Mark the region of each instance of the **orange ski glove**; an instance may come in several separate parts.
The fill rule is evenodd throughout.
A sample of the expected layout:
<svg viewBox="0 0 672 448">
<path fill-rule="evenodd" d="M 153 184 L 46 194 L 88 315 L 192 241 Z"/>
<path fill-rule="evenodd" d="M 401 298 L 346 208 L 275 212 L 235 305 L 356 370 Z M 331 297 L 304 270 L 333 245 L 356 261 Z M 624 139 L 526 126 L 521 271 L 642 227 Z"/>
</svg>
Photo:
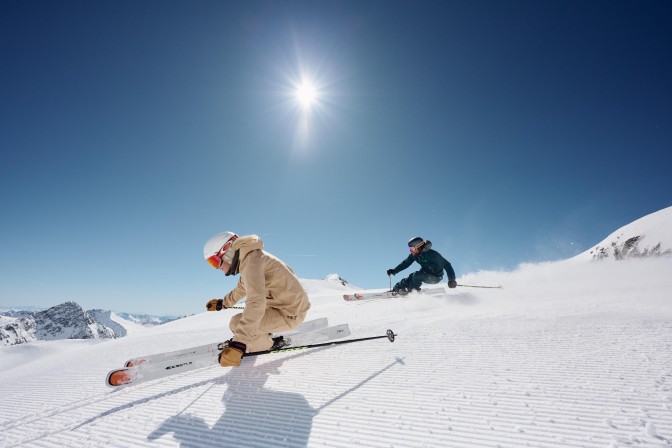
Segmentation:
<svg viewBox="0 0 672 448">
<path fill-rule="evenodd" d="M 207 311 L 219 311 L 223 309 L 227 309 L 227 308 L 223 303 L 223 299 L 213 299 L 208 302 L 207 301 L 206 307 Z"/>
</svg>

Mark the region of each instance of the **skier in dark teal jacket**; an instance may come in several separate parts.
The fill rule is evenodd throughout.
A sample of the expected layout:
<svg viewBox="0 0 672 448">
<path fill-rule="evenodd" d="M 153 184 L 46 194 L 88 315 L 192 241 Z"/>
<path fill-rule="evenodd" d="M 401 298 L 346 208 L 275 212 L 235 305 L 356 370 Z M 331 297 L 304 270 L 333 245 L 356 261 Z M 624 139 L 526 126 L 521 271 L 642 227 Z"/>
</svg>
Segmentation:
<svg viewBox="0 0 672 448">
<path fill-rule="evenodd" d="M 411 274 L 397 283 L 393 288 L 392 291 L 404 296 L 415 289 L 419 291 L 422 283 L 434 284 L 439 283 L 443 277 L 444 269 L 448 275 L 448 286 L 453 289 L 457 286 L 455 273 L 450 262 L 445 259 L 441 254 L 436 251 L 431 249 L 433 243 L 424 240 L 420 237 L 416 237 L 409 240 L 408 244 L 411 254 L 396 267 L 387 270 L 388 276 L 394 275 L 408 268 L 413 262 L 417 262 L 421 265 L 421 269 Z"/>
</svg>

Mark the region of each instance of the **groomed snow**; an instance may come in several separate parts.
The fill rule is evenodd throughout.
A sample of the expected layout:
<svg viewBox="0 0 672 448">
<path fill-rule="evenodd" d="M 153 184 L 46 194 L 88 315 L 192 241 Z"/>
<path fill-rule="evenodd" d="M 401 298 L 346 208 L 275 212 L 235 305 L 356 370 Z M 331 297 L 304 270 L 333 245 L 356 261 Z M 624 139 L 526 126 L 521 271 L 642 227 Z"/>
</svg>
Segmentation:
<svg viewBox="0 0 672 448">
<path fill-rule="evenodd" d="M 237 310 L 199 314 L 115 340 L 42 342 L 0 349 L 0 446 L 5 447 L 354 447 L 671 447 L 672 439 L 672 257 L 598 262 L 571 261 L 524 266 L 513 272 L 483 272 L 458 278 L 459 284 L 502 285 L 503 289 L 456 288 L 441 296 L 409 297 L 349 304 L 341 299 L 343 292 L 358 289 L 333 281 L 305 281 L 313 304 L 309 318 L 328 317 L 331 324 L 349 323 L 353 337 L 382 335 L 389 327 L 399 335 L 393 344 L 385 339 L 248 359 L 238 369 L 215 366 L 119 390 L 111 390 L 103 384 L 106 372 L 134 356 L 181 348 L 229 338 L 228 320 Z M 194 303 L 195 312 L 203 308 L 204 303 Z"/>
</svg>

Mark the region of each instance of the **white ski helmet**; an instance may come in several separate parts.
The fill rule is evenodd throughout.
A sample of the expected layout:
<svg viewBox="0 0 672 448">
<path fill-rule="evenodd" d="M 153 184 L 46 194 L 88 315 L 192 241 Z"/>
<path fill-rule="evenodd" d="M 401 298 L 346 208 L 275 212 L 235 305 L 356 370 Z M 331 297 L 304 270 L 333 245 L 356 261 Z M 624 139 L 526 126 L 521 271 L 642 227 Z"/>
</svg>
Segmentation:
<svg viewBox="0 0 672 448">
<path fill-rule="evenodd" d="M 224 262 L 230 263 L 233 256 L 233 251 L 229 248 L 222 253 L 222 249 L 228 244 L 229 245 L 238 238 L 238 235 L 232 232 L 228 231 L 217 234 L 212 237 L 205 243 L 203 251 L 204 257 L 213 267 L 218 268 L 221 264 L 222 260 Z"/>
</svg>

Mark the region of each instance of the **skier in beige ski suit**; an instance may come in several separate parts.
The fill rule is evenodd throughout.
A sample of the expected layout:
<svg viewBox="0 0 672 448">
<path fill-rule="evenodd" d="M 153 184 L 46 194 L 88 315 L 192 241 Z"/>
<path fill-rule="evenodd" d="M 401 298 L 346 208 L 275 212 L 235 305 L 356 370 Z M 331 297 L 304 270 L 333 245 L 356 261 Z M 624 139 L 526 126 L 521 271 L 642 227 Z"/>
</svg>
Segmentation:
<svg viewBox="0 0 672 448">
<path fill-rule="evenodd" d="M 207 311 L 216 311 L 232 307 L 241 299 L 247 295 L 244 311 L 233 316 L 229 324 L 233 337 L 220 357 L 220 365 L 225 366 L 239 366 L 243 353 L 270 349 L 273 344 L 270 333 L 285 331 L 296 327 L 303 322 L 310 307 L 310 303 L 307 295 L 295 274 L 284 262 L 263 250 L 263 241 L 255 235 L 239 237 L 230 231 L 216 235 L 207 242 L 204 248 L 204 256 L 208 263 L 228 275 L 241 274 L 237 286 L 222 299 L 212 299 L 206 304 Z"/>
</svg>

